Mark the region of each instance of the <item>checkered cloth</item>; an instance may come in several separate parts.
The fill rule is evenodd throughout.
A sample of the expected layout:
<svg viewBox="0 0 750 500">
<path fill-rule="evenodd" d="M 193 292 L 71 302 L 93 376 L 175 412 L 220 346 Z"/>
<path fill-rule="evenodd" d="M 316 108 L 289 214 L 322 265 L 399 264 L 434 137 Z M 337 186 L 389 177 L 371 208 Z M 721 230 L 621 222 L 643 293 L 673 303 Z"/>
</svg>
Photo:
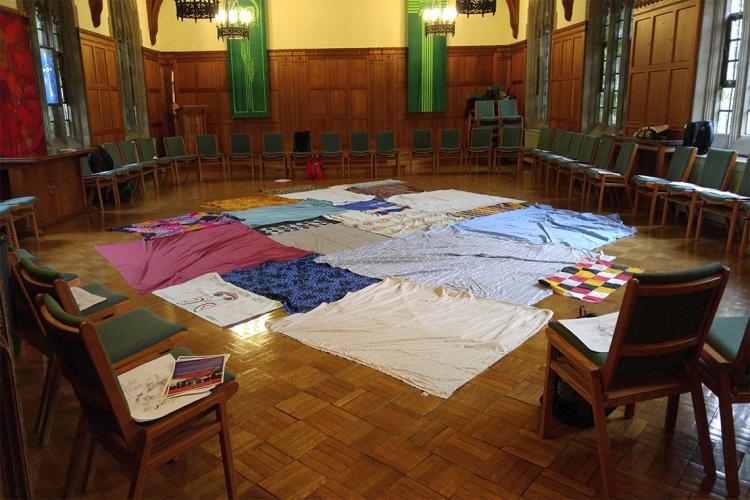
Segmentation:
<svg viewBox="0 0 750 500">
<path fill-rule="evenodd" d="M 525 202 L 506 202 L 474 209 L 456 212 L 451 212 L 447 214 L 462 219 L 470 219 L 492 215 L 519 209 L 527 208 L 531 205 Z"/>
<path fill-rule="evenodd" d="M 564 296 L 573 297 L 587 302 L 598 303 L 604 300 L 615 290 L 630 280 L 633 274 L 645 271 L 639 268 L 615 265 L 610 261 L 598 259 L 594 261 L 584 261 L 572 266 L 566 267 L 553 276 L 538 280 L 541 284 L 550 286 L 554 292 Z"/>
<path fill-rule="evenodd" d="M 294 222 L 285 222 L 283 223 L 253 228 L 268 236 L 272 236 L 287 233 L 294 231 L 311 228 L 340 223 L 339 221 L 332 220 L 321 217 L 317 217 L 317 218 Z"/>
</svg>

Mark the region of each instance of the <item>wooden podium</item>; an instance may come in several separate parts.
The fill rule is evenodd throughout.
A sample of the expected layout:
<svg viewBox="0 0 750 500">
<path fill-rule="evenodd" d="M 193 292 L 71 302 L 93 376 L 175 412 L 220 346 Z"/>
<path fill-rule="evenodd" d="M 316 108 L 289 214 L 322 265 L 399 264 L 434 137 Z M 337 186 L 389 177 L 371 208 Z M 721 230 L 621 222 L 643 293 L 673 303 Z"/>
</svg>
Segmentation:
<svg viewBox="0 0 750 500">
<path fill-rule="evenodd" d="M 177 134 L 184 137 L 188 152 L 193 154 L 197 153 L 196 136 L 197 135 L 206 133 L 206 115 L 207 105 L 178 105 L 175 112 L 176 118 L 176 126 Z"/>
</svg>

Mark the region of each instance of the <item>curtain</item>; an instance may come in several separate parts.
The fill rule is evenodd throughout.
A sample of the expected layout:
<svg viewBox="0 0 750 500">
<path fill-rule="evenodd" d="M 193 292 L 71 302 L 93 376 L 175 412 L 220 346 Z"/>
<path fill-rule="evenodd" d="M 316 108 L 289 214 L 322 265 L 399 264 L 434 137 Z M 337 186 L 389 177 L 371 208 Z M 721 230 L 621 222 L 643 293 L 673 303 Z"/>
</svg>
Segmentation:
<svg viewBox="0 0 750 500">
<path fill-rule="evenodd" d="M 266 39 L 265 12 L 264 0 L 239 0 L 240 7 L 248 8 L 252 11 L 255 22 L 250 29 L 250 37 L 246 40 L 228 40 L 228 66 L 230 85 L 230 95 L 233 118 L 270 117 L 268 86 L 268 65 Z"/>
<path fill-rule="evenodd" d="M 407 32 L 408 54 L 408 112 L 443 112 L 445 107 L 446 69 L 447 53 L 445 36 L 425 36 L 422 15 L 423 9 L 434 5 L 445 6 L 445 0 L 434 2 L 430 0 L 407 0 Z"/>
</svg>

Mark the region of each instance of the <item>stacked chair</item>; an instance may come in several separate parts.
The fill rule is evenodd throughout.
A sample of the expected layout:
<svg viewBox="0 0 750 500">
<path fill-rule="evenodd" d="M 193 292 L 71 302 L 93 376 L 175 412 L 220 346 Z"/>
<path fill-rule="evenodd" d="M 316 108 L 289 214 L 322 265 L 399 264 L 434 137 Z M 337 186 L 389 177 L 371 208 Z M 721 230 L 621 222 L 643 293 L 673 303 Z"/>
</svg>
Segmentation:
<svg viewBox="0 0 750 500">
<path fill-rule="evenodd" d="M 179 179 L 176 166 L 175 165 L 172 158 L 167 156 L 161 157 L 158 156 L 156 146 L 156 141 L 152 138 L 142 138 L 137 140 L 138 149 L 140 154 L 141 161 L 152 161 L 155 172 L 155 177 L 158 177 L 159 174 L 168 172 L 171 177 L 173 186 L 177 185 Z"/>
<path fill-rule="evenodd" d="M 409 169 L 411 172 L 413 163 L 415 157 L 424 158 L 430 158 L 432 170 L 435 170 L 435 159 L 436 157 L 433 145 L 431 129 L 414 129 L 412 132 L 412 145 L 409 164 Z"/>
<path fill-rule="evenodd" d="M 370 146 L 369 132 L 365 131 L 352 131 L 350 135 L 350 150 L 347 156 L 347 164 L 348 174 L 351 175 L 352 162 L 361 164 L 365 163 L 369 166 L 370 175 L 373 175 L 372 156 L 372 152 Z"/>
<path fill-rule="evenodd" d="M 493 165 L 500 168 L 500 161 L 504 158 L 511 158 L 515 160 L 516 171 L 516 175 L 520 178 L 523 168 L 523 129 L 517 125 L 508 125 L 502 124 L 500 129 L 498 145 L 494 152 Z"/>
<path fill-rule="evenodd" d="M 235 166 L 247 166 L 253 180 L 255 179 L 255 160 L 252 153 L 252 144 L 250 135 L 246 133 L 231 133 L 231 147 L 229 156 L 227 160 L 227 175 L 230 180 L 232 176 L 232 171 Z M 263 171 L 261 167 L 260 172 L 260 179 L 263 180 Z"/>
<path fill-rule="evenodd" d="M 281 166 L 285 175 L 287 175 L 286 155 L 284 154 L 283 143 L 283 135 L 280 133 L 264 133 L 263 138 L 263 150 L 261 154 L 261 172 L 266 172 L 266 164 L 269 162 L 281 162 Z"/>
<path fill-rule="evenodd" d="M 630 190 L 630 180 L 638 147 L 634 141 L 626 140 L 621 144 L 612 170 L 600 169 L 595 167 L 585 170 L 585 204 L 588 205 L 592 189 L 598 191 L 598 198 L 597 209 L 600 213 L 603 209 L 604 195 L 606 190 L 619 189 L 625 190 L 629 200 L 631 199 Z"/>
<path fill-rule="evenodd" d="M 395 143 L 395 133 L 392 131 L 382 131 L 376 133 L 376 146 L 374 154 L 372 156 L 372 175 L 377 177 L 377 166 L 379 161 L 387 164 L 390 161 L 394 161 L 396 172 L 400 173 L 400 164 L 399 153 Z"/>
<path fill-rule="evenodd" d="M 463 154 L 460 139 L 460 130 L 457 128 L 452 128 L 448 129 L 440 129 L 440 143 L 436 154 L 435 167 L 437 172 L 439 173 L 442 158 L 457 158 L 459 162 L 459 167 L 462 167 L 463 161 Z"/>
<path fill-rule="evenodd" d="M 513 99 L 502 99 L 498 101 L 498 112 L 499 126 L 502 127 L 508 125 L 512 125 L 519 126 L 522 130 L 524 127 L 524 123 L 523 116 L 518 113 L 517 100 Z"/>
<path fill-rule="evenodd" d="M 735 230 L 740 219 L 741 213 L 750 205 L 750 169 L 746 166 L 738 184 L 736 189 L 724 192 L 720 191 L 698 191 L 698 219 L 695 237 L 697 241 L 700 237 L 705 214 L 709 213 L 717 215 L 727 219 L 729 223 L 727 240 L 725 249 L 728 253 L 732 246 Z M 744 238 L 748 237 L 745 233 Z"/>
<path fill-rule="evenodd" d="M 164 143 L 166 155 L 171 158 L 179 180 L 179 171 L 183 169 L 195 168 L 197 172 L 197 178 L 200 183 L 203 179 L 201 165 L 198 155 L 187 153 L 184 140 L 182 136 L 172 136 L 168 137 L 164 137 Z"/>
<path fill-rule="evenodd" d="M 226 158 L 224 154 L 219 151 L 216 134 L 198 134 L 196 138 L 197 153 L 199 166 L 199 172 L 202 172 L 203 167 L 208 166 L 217 166 L 222 179 L 226 180 L 227 176 Z"/>
<path fill-rule="evenodd" d="M 321 147 L 319 151 L 319 156 L 323 162 L 330 160 L 338 160 L 340 163 L 342 177 L 346 177 L 345 166 L 345 157 L 342 149 L 341 140 L 341 135 L 337 132 L 321 132 Z"/>
</svg>

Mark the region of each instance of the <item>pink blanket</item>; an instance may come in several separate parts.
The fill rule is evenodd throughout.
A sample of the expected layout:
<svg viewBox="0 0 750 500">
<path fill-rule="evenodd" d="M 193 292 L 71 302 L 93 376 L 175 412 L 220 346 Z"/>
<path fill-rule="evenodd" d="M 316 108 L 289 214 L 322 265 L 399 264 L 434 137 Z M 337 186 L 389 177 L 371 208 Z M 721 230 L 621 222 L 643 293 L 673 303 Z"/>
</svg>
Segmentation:
<svg viewBox="0 0 750 500">
<path fill-rule="evenodd" d="M 310 252 L 283 245 L 242 224 L 229 224 L 222 226 L 186 233 L 179 235 L 148 240 L 134 240 L 121 243 L 109 244 L 96 247 L 97 251 L 113 264 L 121 274 L 139 293 L 143 294 L 169 286 L 181 283 L 210 272 L 222 273 L 239 268 L 251 267 L 270 261 L 279 262 L 303 257 Z"/>
</svg>

